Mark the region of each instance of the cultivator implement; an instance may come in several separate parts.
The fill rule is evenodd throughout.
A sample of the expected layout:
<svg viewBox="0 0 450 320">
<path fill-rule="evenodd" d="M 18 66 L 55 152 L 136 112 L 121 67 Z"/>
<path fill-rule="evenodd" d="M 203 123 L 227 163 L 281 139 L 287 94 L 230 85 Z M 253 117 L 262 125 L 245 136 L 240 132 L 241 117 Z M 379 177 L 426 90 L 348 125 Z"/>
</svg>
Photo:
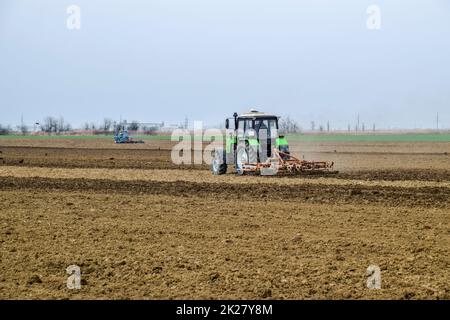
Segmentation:
<svg viewBox="0 0 450 320">
<path fill-rule="evenodd" d="M 301 174 L 334 174 L 339 172 L 333 170 L 334 162 L 301 160 L 288 153 L 286 153 L 274 148 L 273 151 L 273 156 L 264 162 L 256 163 L 244 163 L 242 166 L 243 173 L 249 173 L 265 175 L 279 175 L 288 174 L 292 175 Z"/>
</svg>

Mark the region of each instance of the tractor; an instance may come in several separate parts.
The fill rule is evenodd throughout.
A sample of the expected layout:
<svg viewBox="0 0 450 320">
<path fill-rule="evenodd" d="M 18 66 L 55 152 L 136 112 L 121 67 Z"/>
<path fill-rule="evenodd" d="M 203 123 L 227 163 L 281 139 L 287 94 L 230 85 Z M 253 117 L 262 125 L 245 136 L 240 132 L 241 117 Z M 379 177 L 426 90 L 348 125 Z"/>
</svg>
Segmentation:
<svg viewBox="0 0 450 320">
<path fill-rule="evenodd" d="M 284 174 L 331 173 L 337 173 L 333 169 L 334 163 L 323 161 L 311 161 L 301 160 L 291 155 L 286 137 L 278 134 L 279 126 L 279 117 L 252 109 L 248 112 L 240 115 L 234 113 L 233 117 L 225 120 L 226 135 L 225 140 L 225 149 L 221 148 L 215 148 L 211 164 L 211 170 L 214 175 L 226 174 L 229 165 L 233 165 L 235 172 L 240 175 L 249 174 L 271 175 Z"/>
<path fill-rule="evenodd" d="M 114 139 L 115 143 L 120 144 L 125 144 L 123 143 L 131 144 L 144 143 L 144 141 L 142 140 L 135 140 L 131 137 L 129 135 L 125 125 L 120 124 L 115 126 L 114 131 Z"/>
</svg>

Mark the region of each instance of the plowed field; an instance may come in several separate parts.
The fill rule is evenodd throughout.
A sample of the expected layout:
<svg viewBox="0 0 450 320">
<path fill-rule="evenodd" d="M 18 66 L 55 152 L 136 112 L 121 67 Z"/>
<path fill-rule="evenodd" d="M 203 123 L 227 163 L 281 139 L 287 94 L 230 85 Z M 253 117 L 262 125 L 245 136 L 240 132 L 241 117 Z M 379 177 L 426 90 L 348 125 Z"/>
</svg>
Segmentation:
<svg viewBox="0 0 450 320">
<path fill-rule="evenodd" d="M 150 299 L 261 299 L 450 299 L 450 142 L 419 143 L 401 142 L 396 143 L 346 142 L 298 143 L 291 145 L 294 154 L 310 159 L 334 161 L 339 174 L 331 176 L 262 177 L 256 176 L 237 176 L 230 172 L 222 176 L 212 176 L 207 165 L 175 165 L 170 158 L 172 142 L 152 140 L 142 145 L 115 145 L 107 139 L 48 140 L 0 139 L 0 299 L 105 299 L 109 298 Z M 366 268 L 371 265 L 380 266 L 383 287 L 379 290 L 367 289 Z M 81 289 L 68 289 L 66 267 L 77 264 L 81 271 Z"/>
</svg>

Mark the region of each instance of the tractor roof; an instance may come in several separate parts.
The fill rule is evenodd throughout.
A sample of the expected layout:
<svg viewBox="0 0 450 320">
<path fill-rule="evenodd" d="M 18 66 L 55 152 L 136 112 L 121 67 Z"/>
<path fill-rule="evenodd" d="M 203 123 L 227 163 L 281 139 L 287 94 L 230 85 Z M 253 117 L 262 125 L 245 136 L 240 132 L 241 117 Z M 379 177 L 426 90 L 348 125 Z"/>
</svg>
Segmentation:
<svg viewBox="0 0 450 320">
<path fill-rule="evenodd" d="M 258 111 L 254 109 L 249 110 L 251 111 L 239 115 L 239 118 L 277 118 L 277 116 L 267 113 Z"/>
</svg>

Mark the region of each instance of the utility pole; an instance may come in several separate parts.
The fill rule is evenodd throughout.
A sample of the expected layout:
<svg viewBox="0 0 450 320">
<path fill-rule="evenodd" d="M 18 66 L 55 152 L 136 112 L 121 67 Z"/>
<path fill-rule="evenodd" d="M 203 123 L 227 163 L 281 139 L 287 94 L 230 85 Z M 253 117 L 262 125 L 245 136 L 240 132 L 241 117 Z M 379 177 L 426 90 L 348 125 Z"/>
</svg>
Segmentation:
<svg viewBox="0 0 450 320">
<path fill-rule="evenodd" d="M 436 120 L 436 130 L 439 131 L 439 114 L 437 111 Z"/>
<path fill-rule="evenodd" d="M 327 123 L 327 132 L 330 132 L 330 124 L 328 120 Z"/>
<path fill-rule="evenodd" d="M 375 123 L 373 123 L 373 132 L 377 131 L 376 130 Z"/>
<path fill-rule="evenodd" d="M 360 117 L 358 113 L 357 118 L 357 123 L 356 130 L 358 133 L 360 121 Z"/>
</svg>

